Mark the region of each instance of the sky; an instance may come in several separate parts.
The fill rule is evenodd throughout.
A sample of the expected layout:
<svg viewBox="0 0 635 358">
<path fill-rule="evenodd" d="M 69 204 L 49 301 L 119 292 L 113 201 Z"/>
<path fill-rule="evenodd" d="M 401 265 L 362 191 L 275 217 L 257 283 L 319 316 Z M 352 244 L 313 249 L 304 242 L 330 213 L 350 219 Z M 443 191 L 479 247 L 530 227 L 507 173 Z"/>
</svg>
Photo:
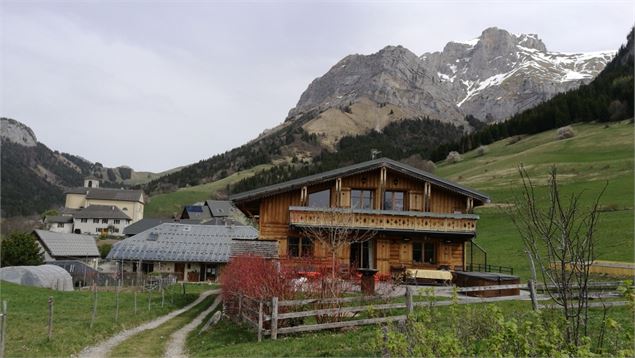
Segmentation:
<svg viewBox="0 0 635 358">
<path fill-rule="evenodd" d="M 338 61 L 350 53 L 371 54 L 388 45 L 402 45 L 417 54 L 442 50 L 446 42 L 467 40 L 478 37 L 485 28 L 495 26 L 513 33 L 537 33 L 551 52 L 585 52 L 618 49 L 635 20 L 635 5 L 630 1 L 384 1 L 253 1 L 245 2 L 211 1 L 114 1 L 1 1 L 0 6 L 0 116 L 13 118 L 31 127 L 40 141 L 52 149 L 77 155 L 109 167 L 127 165 L 138 171 L 158 172 L 202 160 L 245 143 L 266 129 L 281 124 L 311 81 L 327 72 Z"/>
</svg>

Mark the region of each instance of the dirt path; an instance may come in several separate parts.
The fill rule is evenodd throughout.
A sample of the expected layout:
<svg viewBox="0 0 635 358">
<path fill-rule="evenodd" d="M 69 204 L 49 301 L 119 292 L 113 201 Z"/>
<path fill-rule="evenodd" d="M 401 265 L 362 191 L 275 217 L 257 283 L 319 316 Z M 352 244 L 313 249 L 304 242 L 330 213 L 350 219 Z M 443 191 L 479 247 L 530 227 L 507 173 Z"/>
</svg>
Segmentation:
<svg viewBox="0 0 635 358">
<path fill-rule="evenodd" d="M 97 345 L 86 348 L 79 353 L 79 358 L 105 358 L 112 349 L 127 339 L 146 330 L 157 328 L 159 326 L 173 318 L 191 309 L 204 300 L 208 296 L 220 293 L 220 289 L 204 291 L 195 301 L 180 309 L 131 329 L 125 330 L 119 333 L 107 340 Z"/>
<path fill-rule="evenodd" d="M 211 306 L 200 314 L 192 321 L 171 335 L 170 339 L 165 352 L 165 357 L 172 358 L 183 358 L 187 357 L 184 348 L 187 335 L 202 323 L 204 319 L 218 307 L 222 300 L 222 296 L 218 295 Z"/>
</svg>

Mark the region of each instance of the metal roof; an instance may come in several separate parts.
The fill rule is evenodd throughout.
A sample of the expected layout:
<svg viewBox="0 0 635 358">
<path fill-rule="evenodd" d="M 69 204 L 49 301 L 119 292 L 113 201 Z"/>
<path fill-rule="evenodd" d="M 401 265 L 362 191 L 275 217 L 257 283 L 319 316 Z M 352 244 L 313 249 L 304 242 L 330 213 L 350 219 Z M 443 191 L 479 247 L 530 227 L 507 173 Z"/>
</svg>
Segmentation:
<svg viewBox="0 0 635 358">
<path fill-rule="evenodd" d="M 111 188 L 89 188 L 89 189 L 86 195 L 86 199 L 112 200 L 140 202 L 144 199 L 142 199 L 143 192 L 139 190 L 109 189 Z"/>
<path fill-rule="evenodd" d="M 388 158 L 381 158 L 364 162 L 320 173 L 257 189 L 232 195 L 230 199 L 235 202 L 247 201 L 261 198 L 279 193 L 301 188 L 302 186 L 320 183 L 340 177 L 384 167 L 409 176 L 428 181 L 436 185 L 477 199 L 483 202 L 489 202 L 490 198 L 485 194 L 445 179 L 435 176 L 430 173 L 396 161 Z"/>
<path fill-rule="evenodd" d="M 257 240 L 259 231 L 249 226 L 192 225 L 173 223 L 164 223 L 116 243 L 108 255 L 108 259 L 121 260 L 163 261 L 182 262 L 228 262 L 231 255 L 231 247 L 232 239 L 248 239 Z"/>
<path fill-rule="evenodd" d="M 135 235 L 149 229 L 157 226 L 163 223 L 168 222 L 173 222 L 173 219 L 164 219 L 148 218 L 144 218 L 133 223 L 125 227 L 122 233 L 127 236 Z"/>
<path fill-rule="evenodd" d="M 72 223 L 73 221 L 73 216 L 67 215 L 60 215 L 56 216 L 47 216 L 45 220 L 46 223 Z"/>
<path fill-rule="evenodd" d="M 211 213 L 208 207 L 200 205 L 185 205 L 183 211 L 181 215 L 182 219 L 186 214 L 188 219 L 208 219 L 212 217 Z"/>
<path fill-rule="evenodd" d="M 100 256 L 95 240 L 92 236 L 86 235 L 66 233 L 60 233 L 43 230 L 35 230 L 34 232 L 40 242 L 48 253 L 53 257 L 96 257 Z"/>
<path fill-rule="evenodd" d="M 125 219 L 130 220 L 131 218 L 122 211 L 122 210 L 115 206 L 105 205 L 91 205 L 87 207 L 74 214 L 74 218 L 79 219 Z"/>
<path fill-rule="evenodd" d="M 231 216 L 236 210 L 231 201 L 227 200 L 206 200 L 205 204 L 211 212 L 212 216 L 217 217 L 224 217 Z"/>
</svg>

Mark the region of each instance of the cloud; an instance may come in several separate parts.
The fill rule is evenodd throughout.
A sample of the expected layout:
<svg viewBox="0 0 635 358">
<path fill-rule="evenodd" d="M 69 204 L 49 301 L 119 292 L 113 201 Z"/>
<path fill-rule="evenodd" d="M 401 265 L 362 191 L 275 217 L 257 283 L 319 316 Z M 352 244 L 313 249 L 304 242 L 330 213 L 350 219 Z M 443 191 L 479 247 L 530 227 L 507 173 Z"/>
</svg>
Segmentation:
<svg viewBox="0 0 635 358">
<path fill-rule="evenodd" d="M 625 2 L 516 2 L 314 3 L 309 2 L 251 3 L 196 2 L 152 4 L 133 1 L 129 2 L 47 3 L 4 3 L 2 14 L 2 82 L 0 88 L 1 114 L 21 121 L 32 127 L 40 141 L 52 148 L 81 156 L 111 166 L 126 164 L 137 170 L 161 171 L 207 158 L 242 144 L 255 137 L 263 130 L 282 122 L 308 84 L 350 53 L 373 53 L 389 44 L 401 44 L 418 54 L 441 50 L 447 41 L 475 38 L 486 27 L 497 26 L 515 33 L 530 32 L 539 34 L 550 50 L 571 52 L 616 49 L 623 42 L 633 17 L 633 5 Z"/>
</svg>

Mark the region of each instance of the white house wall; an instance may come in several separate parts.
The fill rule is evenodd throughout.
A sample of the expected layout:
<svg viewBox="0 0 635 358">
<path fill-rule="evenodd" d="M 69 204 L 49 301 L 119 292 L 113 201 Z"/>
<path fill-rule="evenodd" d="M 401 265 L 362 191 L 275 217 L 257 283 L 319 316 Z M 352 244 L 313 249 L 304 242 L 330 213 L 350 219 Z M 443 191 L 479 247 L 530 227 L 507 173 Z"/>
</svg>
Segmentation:
<svg viewBox="0 0 635 358">
<path fill-rule="evenodd" d="M 94 219 L 86 219 L 87 222 L 82 222 L 82 219 L 74 218 L 74 231 L 79 230 L 83 234 L 96 235 L 100 234 L 97 229 L 108 229 L 110 225 L 119 231 L 117 232 L 109 232 L 110 235 L 117 236 L 123 236 L 123 230 L 128 224 L 125 219 L 119 219 L 119 224 L 115 224 L 115 219 L 107 219 L 107 223 L 103 223 L 103 219 L 95 219 L 99 221 L 95 224 Z"/>
</svg>

